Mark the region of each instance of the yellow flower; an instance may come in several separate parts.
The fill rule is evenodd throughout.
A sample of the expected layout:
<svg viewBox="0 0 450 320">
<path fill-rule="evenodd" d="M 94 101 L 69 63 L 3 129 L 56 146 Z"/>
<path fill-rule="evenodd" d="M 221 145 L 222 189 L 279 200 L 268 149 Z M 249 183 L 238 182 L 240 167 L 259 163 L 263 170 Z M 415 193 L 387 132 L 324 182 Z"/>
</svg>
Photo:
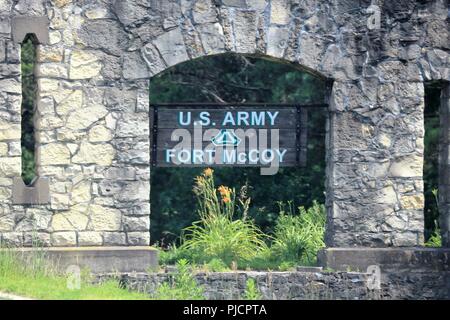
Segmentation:
<svg viewBox="0 0 450 320">
<path fill-rule="evenodd" d="M 213 174 L 214 170 L 210 168 L 206 168 L 203 173 L 205 177 L 211 177 Z"/>
</svg>

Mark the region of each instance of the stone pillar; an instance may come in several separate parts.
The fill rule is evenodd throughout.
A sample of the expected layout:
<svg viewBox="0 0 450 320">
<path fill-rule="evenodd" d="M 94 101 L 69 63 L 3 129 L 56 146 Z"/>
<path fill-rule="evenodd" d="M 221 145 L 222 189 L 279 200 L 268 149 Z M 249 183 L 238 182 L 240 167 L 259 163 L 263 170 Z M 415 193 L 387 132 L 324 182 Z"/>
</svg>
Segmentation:
<svg viewBox="0 0 450 320">
<path fill-rule="evenodd" d="M 0 12 L 0 240 L 4 242 L 23 243 L 23 232 L 17 231 L 16 224 L 17 218 L 24 215 L 25 210 L 20 207 L 17 208 L 12 206 L 12 196 L 13 178 L 21 176 L 21 85 L 20 62 L 20 45 L 14 43 L 10 37 L 4 35 L 10 32 L 9 17 L 2 16 L 5 12 Z"/>
<path fill-rule="evenodd" d="M 72 246 L 147 246 L 150 242 L 150 203 L 149 104 L 148 93 L 150 76 L 140 54 L 140 46 L 133 44 L 123 26 L 108 13 L 108 4 L 100 3 L 94 7 L 70 1 L 55 2 L 29 1 L 16 3 L 0 1 L 0 240 L 11 245 L 30 246 L 34 240 L 45 246 L 63 247 Z M 21 177 L 21 115 L 20 43 L 21 39 L 12 40 L 37 30 L 29 21 L 41 21 L 43 16 L 47 24 L 38 35 L 46 34 L 46 41 L 38 46 L 36 71 L 38 90 L 36 100 L 35 127 L 37 175 L 49 180 L 50 200 L 48 204 L 30 205 L 13 205 L 13 179 Z M 11 28 L 13 17 L 21 17 L 21 28 Z"/>
<path fill-rule="evenodd" d="M 439 146 L 440 150 L 439 165 L 439 202 L 440 224 L 443 246 L 446 247 L 450 247 L 450 86 L 447 82 L 443 87 L 441 94 L 440 119 L 440 141 Z"/>
<path fill-rule="evenodd" d="M 368 247 L 415 246 L 423 244 L 423 207 L 424 203 L 422 174 L 424 125 L 423 120 L 424 98 L 424 88 L 421 82 L 404 81 L 395 77 L 395 64 L 379 66 L 379 77 L 365 78 L 356 82 L 336 81 L 333 87 L 330 108 L 330 118 L 327 163 L 327 199 L 328 219 L 326 237 L 327 247 L 346 247 L 363 246 Z"/>
</svg>

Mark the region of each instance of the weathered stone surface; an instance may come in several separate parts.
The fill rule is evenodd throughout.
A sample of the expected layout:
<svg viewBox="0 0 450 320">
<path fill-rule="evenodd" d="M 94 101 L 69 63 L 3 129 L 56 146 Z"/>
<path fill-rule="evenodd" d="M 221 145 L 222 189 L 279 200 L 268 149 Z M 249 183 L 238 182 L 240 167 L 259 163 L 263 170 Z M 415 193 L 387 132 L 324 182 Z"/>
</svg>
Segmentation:
<svg viewBox="0 0 450 320">
<path fill-rule="evenodd" d="M 268 40 L 267 55 L 280 58 L 284 56 L 283 55 L 288 43 L 287 41 L 289 35 L 287 29 L 274 26 L 268 29 Z"/>
<path fill-rule="evenodd" d="M 74 90 L 67 96 L 57 104 L 56 111 L 58 115 L 64 116 L 68 114 L 69 112 L 78 110 L 82 108 L 83 100 L 83 94 L 82 90 Z"/>
<path fill-rule="evenodd" d="M 50 144 L 44 145 L 38 148 L 38 154 L 40 163 L 42 166 L 49 165 L 65 165 L 70 163 L 70 151 L 65 145 L 57 143 Z"/>
<path fill-rule="evenodd" d="M 126 239 L 126 234 L 122 232 L 105 232 L 103 233 L 104 241 L 104 245 L 109 246 L 123 246 L 127 244 Z"/>
<path fill-rule="evenodd" d="M 72 0 L 53 0 L 52 2 L 58 7 L 63 7 L 67 5 L 72 3 Z"/>
<path fill-rule="evenodd" d="M 114 2 L 113 10 L 123 24 L 128 25 L 133 23 L 137 23 L 138 21 L 146 19 L 148 16 L 148 9 L 142 1 L 137 1 L 119 0 Z"/>
<path fill-rule="evenodd" d="M 20 133 L 20 124 L 14 123 L 9 123 L 5 120 L 0 119 L 0 141 L 19 139 L 20 139 L 21 134 Z"/>
<path fill-rule="evenodd" d="M 236 52 L 244 52 L 246 53 L 256 51 L 256 43 L 258 18 L 262 19 L 258 15 L 251 11 L 237 11 L 233 23 L 235 36 L 236 46 Z"/>
<path fill-rule="evenodd" d="M 127 241 L 128 245 L 133 246 L 145 246 L 150 244 L 150 234 L 147 230 L 147 232 L 128 232 L 127 235 Z"/>
<path fill-rule="evenodd" d="M 123 75 L 125 79 L 145 79 L 149 77 L 149 73 L 146 67 L 145 61 L 138 50 L 134 52 L 126 53 L 124 57 L 124 68 Z"/>
<path fill-rule="evenodd" d="M 71 203 L 74 204 L 86 203 L 90 201 L 92 197 L 91 182 L 88 180 L 84 180 L 73 186 L 71 193 Z"/>
<path fill-rule="evenodd" d="M 210 55 L 220 53 L 225 51 L 225 42 L 223 29 L 220 23 L 215 23 L 213 24 L 206 24 L 198 26 L 197 30 L 198 29 L 201 35 L 202 44 L 206 54 Z"/>
<path fill-rule="evenodd" d="M 0 216 L 0 232 L 2 232 L 13 231 L 16 224 L 12 215 L 10 214 L 8 215 L 4 215 Z"/>
<path fill-rule="evenodd" d="M 127 46 L 128 38 L 125 32 L 115 20 L 105 19 L 86 21 L 82 26 L 79 32 L 79 37 L 86 46 L 96 49 L 100 49 L 114 55 L 120 56 Z"/>
<path fill-rule="evenodd" d="M 410 156 L 401 158 L 391 164 L 390 171 L 391 176 L 396 177 L 419 177 L 422 175 L 423 165 L 423 161 L 422 157 L 418 156 Z"/>
<path fill-rule="evenodd" d="M 199 0 L 194 3 L 192 14 L 194 22 L 199 24 L 208 23 L 213 23 L 217 21 L 217 14 L 212 0 Z"/>
<path fill-rule="evenodd" d="M 103 239 L 100 233 L 99 232 L 85 231 L 83 232 L 79 232 L 78 235 L 78 244 L 81 246 L 101 246 L 103 243 Z"/>
<path fill-rule="evenodd" d="M 150 228 L 150 220 L 148 216 L 143 216 L 145 217 L 124 217 L 124 231 L 148 231 Z"/>
<path fill-rule="evenodd" d="M 111 165 L 113 160 L 115 156 L 115 151 L 113 147 L 109 144 L 92 144 L 87 142 L 83 142 L 80 147 L 79 151 L 77 153 L 72 159 L 72 163 L 85 164 L 96 164 L 100 165 L 107 166 Z"/>
<path fill-rule="evenodd" d="M 154 42 L 155 47 L 156 47 L 168 66 L 172 66 L 182 62 L 188 60 L 188 56 L 186 51 L 184 42 L 182 34 L 180 29 L 177 28 L 165 33 L 157 38 Z"/>
<path fill-rule="evenodd" d="M 270 21 L 271 23 L 284 25 L 289 23 L 290 19 L 290 11 L 289 7 L 290 1 L 288 0 L 272 0 L 271 2 Z"/>
<path fill-rule="evenodd" d="M 113 137 L 112 132 L 108 129 L 102 125 L 99 125 L 94 127 L 89 130 L 89 141 L 92 142 L 104 142 L 111 141 Z"/>
<path fill-rule="evenodd" d="M 66 128 L 73 130 L 81 130 L 86 129 L 93 124 L 106 116 L 108 112 L 104 106 L 100 105 L 93 105 L 93 106 L 75 110 L 75 111 L 70 114 L 67 119 Z"/>
<path fill-rule="evenodd" d="M 424 198 L 423 194 L 419 194 L 421 195 L 413 195 L 403 196 L 400 198 L 400 202 L 403 209 L 423 209 L 424 205 Z"/>
<path fill-rule="evenodd" d="M 77 210 L 71 210 L 70 212 L 58 214 L 54 214 L 52 221 L 52 229 L 55 231 L 70 231 L 74 230 L 78 231 L 86 229 L 88 222 L 88 217 Z"/>
<path fill-rule="evenodd" d="M 55 232 L 51 234 L 51 242 L 52 246 L 59 247 L 70 246 L 74 246 L 77 244 L 76 237 L 76 233 L 72 231 L 67 231 L 69 232 Z"/>
<path fill-rule="evenodd" d="M 69 79 L 87 79 L 95 77 L 99 75 L 102 66 L 95 54 L 90 52 L 84 51 L 73 51 L 71 55 L 69 75 Z"/>
<path fill-rule="evenodd" d="M 67 79 L 68 75 L 68 73 L 67 69 L 64 64 L 58 63 L 43 63 L 38 65 L 37 70 L 37 75 L 41 77 Z"/>
<path fill-rule="evenodd" d="M 122 219 L 120 211 L 116 209 L 104 207 L 99 205 L 90 205 L 90 228 L 97 231 L 116 231 L 120 230 L 121 226 L 121 219 Z"/>
<path fill-rule="evenodd" d="M 132 137 L 147 136 L 149 133 L 149 124 L 148 115 L 144 113 L 126 113 L 118 123 L 115 135 L 122 138 L 128 137 Z"/>
<path fill-rule="evenodd" d="M 9 158 L 0 158 L 0 176 L 3 177 L 12 177 L 19 176 L 21 173 L 21 159 L 16 157 L 11 157 Z"/>
</svg>

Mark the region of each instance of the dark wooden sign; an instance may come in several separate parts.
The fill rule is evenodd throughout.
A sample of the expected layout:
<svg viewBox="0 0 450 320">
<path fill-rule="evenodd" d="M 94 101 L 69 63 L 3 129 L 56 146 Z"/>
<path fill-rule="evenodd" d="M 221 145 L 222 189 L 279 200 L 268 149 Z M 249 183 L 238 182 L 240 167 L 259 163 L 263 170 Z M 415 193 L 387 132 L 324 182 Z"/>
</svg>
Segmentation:
<svg viewBox="0 0 450 320">
<path fill-rule="evenodd" d="M 153 166 L 170 167 L 174 166 L 195 167 L 236 166 L 246 167 L 293 166 L 302 166 L 306 164 L 307 114 L 306 106 L 298 105 L 279 105 L 257 104 L 247 105 L 201 104 L 172 104 L 168 105 L 151 105 L 151 126 L 152 162 Z"/>
</svg>

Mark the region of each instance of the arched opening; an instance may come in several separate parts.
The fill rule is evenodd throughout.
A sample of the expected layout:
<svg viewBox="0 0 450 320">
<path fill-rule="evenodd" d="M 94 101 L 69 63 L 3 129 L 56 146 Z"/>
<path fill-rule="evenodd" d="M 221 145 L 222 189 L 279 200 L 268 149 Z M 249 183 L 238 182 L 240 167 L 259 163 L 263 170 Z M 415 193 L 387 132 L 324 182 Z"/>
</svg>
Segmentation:
<svg viewBox="0 0 450 320">
<path fill-rule="evenodd" d="M 329 84 L 325 80 L 287 64 L 279 63 L 272 60 L 237 54 L 224 54 L 197 59 L 179 64 L 152 78 L 150 84 L 150 104 L 173 103 L 253 103 L 294 104 L 324 104 L 328 96 Z M 241 168 L 237 167 L 213 168 L 217 185 L 225 185 L 239 189 L 246 188 L 252 202 L 248 215 L 264 233 L 273 234 L 281 210 L 285 212 L 291 210 L 297 215 L 299 206 L 310 207 L 316 202 L 323 204 L 325 200 L 325 140 L 327 116 L 327 110 L 322 108 L 308 111 L 307 163 L 305 167 L 282 167 L 276 175 L 262 177 L 258 168 Z M 183 229 L 198 219 L 196 200 L 192 190 L 195 177 L 201 174 L 203 168 L 153 168 L 151 180 L 151 228 L 152 242 L 164 246 L 178 240 Z"/>
</svg>

